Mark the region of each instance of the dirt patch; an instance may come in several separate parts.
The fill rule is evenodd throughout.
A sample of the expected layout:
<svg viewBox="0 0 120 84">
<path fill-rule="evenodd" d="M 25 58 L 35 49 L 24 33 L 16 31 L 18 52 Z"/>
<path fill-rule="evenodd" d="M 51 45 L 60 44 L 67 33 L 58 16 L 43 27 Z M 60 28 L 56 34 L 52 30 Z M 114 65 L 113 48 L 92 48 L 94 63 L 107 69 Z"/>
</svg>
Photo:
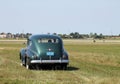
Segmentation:
<svg viewBox="0 0 120 84">
<path fill-rule="evenodd" d="M 5 48 L 0 48 L 0 50 L 3 50 Z"/>
<path fill-rule="evenodd" d="M 0 49 L 1 50 L 14 50 L 19 48 L 9 47 L 3 47 L 1 48 Z"/>
</svg>

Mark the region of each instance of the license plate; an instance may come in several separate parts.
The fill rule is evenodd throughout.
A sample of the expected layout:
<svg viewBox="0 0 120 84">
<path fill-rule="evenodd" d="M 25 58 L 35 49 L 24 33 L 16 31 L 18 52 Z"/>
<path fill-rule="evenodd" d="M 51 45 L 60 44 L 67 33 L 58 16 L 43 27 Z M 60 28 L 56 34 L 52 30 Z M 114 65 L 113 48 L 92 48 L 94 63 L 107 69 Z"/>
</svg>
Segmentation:
<svg viewBox="0 0 120 84">
<path fill-rule="evenodd" d="M 54 52 L 47 52 L 46 55 L 49 56 L 54 56 Z"/>
</svg>

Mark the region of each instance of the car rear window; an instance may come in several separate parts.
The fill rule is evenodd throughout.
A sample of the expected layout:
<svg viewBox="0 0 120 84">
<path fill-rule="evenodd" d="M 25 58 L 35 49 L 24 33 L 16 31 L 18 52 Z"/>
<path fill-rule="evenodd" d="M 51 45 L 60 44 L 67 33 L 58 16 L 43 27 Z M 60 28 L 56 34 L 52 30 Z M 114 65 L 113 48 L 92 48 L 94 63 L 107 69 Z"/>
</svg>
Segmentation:
<svg viewBox="0 0 120 84">
<path fill-rule="evenodd" d="M 37 42 L 40 43 L 59 43 L 59 39 L 46 38 L 41 38 L 43 39 L 38 39 Z"/>
</svg>

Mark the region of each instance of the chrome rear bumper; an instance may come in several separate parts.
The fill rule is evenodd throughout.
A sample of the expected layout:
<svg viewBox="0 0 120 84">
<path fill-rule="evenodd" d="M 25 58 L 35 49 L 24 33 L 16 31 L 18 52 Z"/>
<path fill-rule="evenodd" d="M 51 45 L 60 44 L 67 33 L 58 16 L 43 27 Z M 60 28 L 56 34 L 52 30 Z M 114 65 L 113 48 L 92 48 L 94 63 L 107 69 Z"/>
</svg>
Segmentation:
<svg viewBox="0 0 120 84">
<path fill-rule="evenodd" d="M 30 64 L 31 63 L 69 63 L 69 60 L 31 60 Z"/>
</svg>

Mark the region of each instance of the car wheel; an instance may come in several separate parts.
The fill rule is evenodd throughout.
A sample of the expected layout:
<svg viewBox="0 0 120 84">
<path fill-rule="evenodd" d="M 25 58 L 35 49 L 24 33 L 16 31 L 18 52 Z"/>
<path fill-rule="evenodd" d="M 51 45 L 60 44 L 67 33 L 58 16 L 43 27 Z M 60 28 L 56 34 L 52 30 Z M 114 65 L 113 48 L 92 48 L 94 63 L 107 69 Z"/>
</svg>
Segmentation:
<svg viewBox="0 0 120 84">
<path fill-rule="evenodd" d="M 26 68 L 27 69 L 29 69 L 29 65 L 27 63 Z"/>
<path fill-rule="evenodd" d="M 52 65 L 52 70 L 57 70 L 57 66 L 55 64 L 53 67 Z"/>
<path fill-rule="evenodd" d="M 27 57 L 26 62 L 26 69 L 30 69 L 29 59 Z"/>
<path fill-rule="evenodd" d="M 20 65 L 23 66 L 24 64 L 23 65 L 23 61 L 22 59 Z"/>
<path fill-rule="evenodd" d="M 39 66 L 36 64 L 35 66 L 36 70 L 39 70 Z"/>
<path fill-rule="evenodd" d="M 61 65 L 61 69 L 63 70 L 67 70 L 67 65 L 65 64 L 63 65 Z"/>
</svg>

